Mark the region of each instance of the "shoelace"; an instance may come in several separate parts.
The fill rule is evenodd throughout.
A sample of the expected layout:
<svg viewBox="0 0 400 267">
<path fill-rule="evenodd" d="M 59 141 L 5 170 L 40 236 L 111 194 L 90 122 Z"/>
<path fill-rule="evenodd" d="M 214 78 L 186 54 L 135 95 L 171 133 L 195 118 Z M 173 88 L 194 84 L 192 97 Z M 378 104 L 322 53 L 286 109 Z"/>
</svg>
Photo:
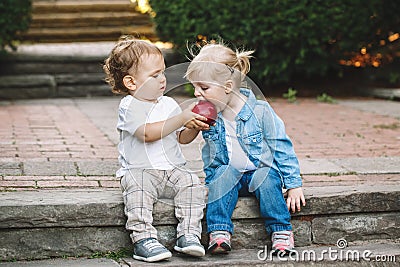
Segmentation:
<svg viewBox="0 0 400 267">
<path fill-rule="evenodd" d="M 146 249 L 151 251 L 158 248 L 163 248 L 163 247 L 158 241 L 154 240 L 149 240 L 144 243 L 143 244 L 143 245 Z"/>
<path fill-rule="evenodd" d="M 286 234 L 276 234 L 275 236 L 274 234 L 273 240 L 274 244 L 276 242 L 289 244 L 289 240 L 290 236 Z"/>
<path fill-rule="evenodd" d="M 185 237 L 187 242 L 190 243 L 198 243 L 198 239 L 196 235 L 194 234 L 186 234 Z"/>
</svg>

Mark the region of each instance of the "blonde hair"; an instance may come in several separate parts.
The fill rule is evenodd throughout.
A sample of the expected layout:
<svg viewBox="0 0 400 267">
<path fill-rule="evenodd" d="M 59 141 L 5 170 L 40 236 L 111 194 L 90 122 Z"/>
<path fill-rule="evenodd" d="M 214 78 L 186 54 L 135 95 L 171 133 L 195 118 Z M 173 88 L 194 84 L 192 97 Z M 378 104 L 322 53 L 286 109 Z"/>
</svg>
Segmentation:
<svg viewBox="0 0 400 267">
<path fill-rule="evenodd" d="M 211 43 L 202 47 L 197 55 L 194 55 L 193 50 L 188 49 L 193 58 L 185 75 L 186 78 L 191 81 L 195 80 L 195 76 L 199 76 L 214 81 L 218 81 L 223 83 L 231 77 L 236 79 L 241 82 L 250 70 L 250 60 L 254 51 L 233 50 L 226 45 L 222 43 L 215 44 Z"/>
<path fill-rule="evenodd" d="M 119 40 L 112 50 L 109 56 L 105 59 L 103 67 L 106 76 L 105 80 L 111 87 L 112 92 L 116 94 L 128 94 L 128 90 L 123 83 L 123 78 L 128 74 L 134 75 L 138 72 L 138 67 L 142 59 L 143 55 L 149 55 L 154 54 L 164 56 L 159 48 L 147 41 L 136 39 L 131 36 L 125 36 Z"/>
</svg>

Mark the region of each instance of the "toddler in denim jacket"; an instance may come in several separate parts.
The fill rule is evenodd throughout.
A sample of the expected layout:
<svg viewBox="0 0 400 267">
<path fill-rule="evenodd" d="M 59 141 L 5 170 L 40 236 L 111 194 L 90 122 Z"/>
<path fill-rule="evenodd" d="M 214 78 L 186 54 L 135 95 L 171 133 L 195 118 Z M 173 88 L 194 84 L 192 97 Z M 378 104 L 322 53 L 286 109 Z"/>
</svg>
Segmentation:
<svg viewBox="0 0 400 267">
<path fill-rule="evenodd" d="M 290 218 L 290 211 L 300 211 L 301 205 L 305 206 L 305 199 L 303 193 L 299 165 L 292 143 L 285 131 L 284 123 L 276 114 L 268 102 L 257 99 L 251 90 L 241 86 L 250 68 L 250 59 L 253 51 L 234 51 L 226 45 L 221 44 L 208 44 L 203 47 L 190 63 L 185 76 L 195 88 L 195 96 L 199 99 L 204 99 L 214 104 L 219 114 L 215 124 L 208 130 L 201 131 L 206 144 L 202 150 L 202 156 L 206 178 L 206 184 L 209 190 L 206 215 L 207 229 L 210 239 L 208 249 L 211 253 L 228 253 L 231 249 L 231 238 L 234 228 L 231 217 L 238 200 L 238 196 L 243 192 L 256 196 L 260 206 L 260 212 L 265 221 L 265 227 L 272 240 L 272 250 L 276 253 L 291 253 L 294 249 L 294 240 Z M 282 191 L 283 187 L 287 190 L 284 195 Z"/>
</svg>

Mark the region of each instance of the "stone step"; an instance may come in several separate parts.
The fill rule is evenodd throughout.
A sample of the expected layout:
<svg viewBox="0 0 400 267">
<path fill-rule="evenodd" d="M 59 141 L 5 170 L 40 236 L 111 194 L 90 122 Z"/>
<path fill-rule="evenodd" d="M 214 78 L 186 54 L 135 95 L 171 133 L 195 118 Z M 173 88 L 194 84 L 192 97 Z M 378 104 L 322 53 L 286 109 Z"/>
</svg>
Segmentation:
<svg viewBox="0 0 400 267">
<path fill-rule="evenodd" d="M 84 46 L 83 43 L 77 43 L 74 49 L 70 49 L 75 45 L 70 45 L 69 50 L 63 50 L 65 46 L 61 45 L 55 48 L 55 54 L 51 54 L 48 50 L 48 54 L 32 53 L 16 53 L 8 55 L 4 55 L 0 60 L 0 99 L 16 99 L 39 98 L 62 97 L 106 96 L 112 95 L 110 88 L 104 81 L 105 76 L 102 67 L 104 60 L 114 44 L 110 42 L 104 42 L 104 47 L 102 52 L 94 51 L 91 45 Z M 167 66 L 172 65 L 179 61 L 178 56 L 172 49 L 162 49 Z M 97 45 L 97 49 L 102 45 Z"/>
<path fill-rule="evenodd" d="M 202 258 L 195 258 L 176 253 L 167 261 L 162 262 L 162 266 L 168 267 L 177 266 L 183 267 L 188 266 L 202 266 L 206 267 L 217 266 L 234 266 L 238 267 L 255 266 L 294 266 L 298 267 L 319 266 L 397 266 L 400 256 L 400 243 L 391 241 L 384 242 L 380 241 L 375 241 L 377 242 L 353 244 L 351 246 L 341 249 L 336 246 L 316 246 L 302 247 L 297 249 L 297 253 L 290 256 L 282 257 L 274 256 L 269 254 L 268 248 L 235 250 L 227 255 L 211 255 L 207 254 Z M 134 260 L 129 257 L 121 260 L 129 266 L 142 267 L 148 266 L 150 264 Z M 151 264 L 150 266 L 159 266 L 159 264 Z"/>
<path fill-rule="evenodd" d="M 112 12 L 125 11 L 130 9 L 135 11 L 136 4 L 129 0 L 115 0 L 111 1 L 105 0 L 84 0 L 80 1 L 68 0 L 63 1 L 57 0 L 50 1 L 40 0 L 33 0 L 32 5 L 32 12 L 37 14 L 50 13 L 70 13 L 77 12 L 75 13 L 86 12 L 91 12 L 108 11 Z"/>
<path fill-rule="evenodd" d="M 370 89 L 367 89 L 362 92 L 364 94 L 362 95 L 373 96 L 379 98 L 399 101 L 400 99 L 400 88 L 374 88 Z"/>
<path fill-rule="evenodd" d="M 18 260 L 80 255 L 85 256 L 98 252 L 117 251 L 121 249 L 131 249 L 132 245 L 128 233 L 124 228 L 125 220 L 122 197 L 120 190 L 74 190 L 49 190 L 6 192 L 0 193 L 0 254 L 0 258 L 7 260 L 14 259 Z M 343 239 L 347 242 L 376 242 L 372 240 L 387 239 L 394 240 L 400 238 L 400 215 L 400 185 L 360 185 L 356 186 L 304 187 L 307 203 L 300 213 L 293 214 L 292 220 L 297 247 L 321 245 L 335 245 L 338 240 Z M 235 231 L 232 241 L 233 249 L 260 248 L 270 244 L 260 217 L 256 200 L 251 197 L 244 197 L 239 199 L 232 218 L 235 225 Z M 173 249 L 177 223 L 171 200 L 161 199 L 154 207 L 154 224 L 159 232 L 159 240 L 169 248 Z M 207 235 L 203 230 L 202 243 L 207 245 Z"/>
<path fill-rule="evenodd" d="M 140 25 L 151 25 L 150 17 L 147 15 L 135 12 L 124 11 L 118 12 L 111 12 L 107 11 L 107 12 L 74 13 L 61 13 L 39 14 L 33 14 L 32 21 L 30 25 L 30 29 L 47 27 L 48 28 L 56 28 L 85 27 L 92 26 L 96 27 L 103 26 L 117 26 Z"/>
<path fill-rule="evenodd" d="M 128 0 L 116 0 L 112 1 L 96 0 L 89 1 L 89 0 L 78 1 L 72 0 L 56 0 L 52 1 L 40 0 L 34 0 L 32 3 L 32 21 L 28 30 L 17 35 L 22 42 L 33 43 L 31 42 L 50 43 L 75 42 L 108 41 L 115 41 L 122 35 L 131 34 L 154 41 L 158 39 L 155 33 L 154 26 L 148 14 L 143 14 L 136 10 L 137 4 Z"/>
<path fill-rule="evenodd" d="M 124 257 L 116 259 L 96 258 L 56 258 L 43 260 L 29 261 L 0 262 L 0 267 L 19 267 L 23 266 L 36 267 L 52 266 L 65 267 L 132 267 L 165 266 L 168 267 L 177 266 L 181 267 L 190 266 L 238 266 L 236 267 L 258 266 L 318 266 L 397 266 L 400 259 L 400 246 L 399 241 L 387 240 L 377 240 L 377 241 L 366 243 L 356 243 L 344 248 L 339 248 L 336 246 L 316 246 L 302 247 L 297 249 L 297 253 L 290 256 L 284 257 L 273 256 L 269 254 L 268 248 L 235 250 L 227 255 L 211 255 L 207 254 L 201 258 L 195 258 L 186 256 L 173 251 L 173 256 L 168 260 L 156 263 L 149 263 L 138 261 L 127 255 Z"/>
<path fill-rule="evenodd" d="M 38 98 L 61 97 L 77 97 L 100 96 L 111 96 L 112 94 L 108 85 L 104 81 L 104 74 L 100 73 L 79 73 L 75 74 L 61 74 L 51 75 L 45 74 L 29 75 L 20 75 L 0 76 L 0 99 L 17 99 Z"/>
<path fill-rule="evenodd" d="M 75 42 L 89 42 L 101 40 L 102 41 L 116 41 L 121 35 L 133 35 L 148 39 L 152 41 L 157 41 L 158 39 L 155 33 L 154 26 L 152 25 L 127 25 L 123 26 L 112 26 L 108 27 L 104 26 L 79 27 L 65 28 L 67 27 L 59 28 L 30 28 L 27 32 L 19 34 L 22 41 L 27 41 L 47 43 L 56 43 L 69 42 L 72 40 Z"/>
<path fill-rule="evenodd" d="M 111 259 L 103 258 L 56 258 L 52 259 L 32 261 L 24 261 L 4 262 L 0 262 L 0 267 L 49 267 L 53 266 L 62 267 L 121 267 L 125 267 L 129 265 L 125 264 L 120 264 L 115 261 Z"/>
</svg>

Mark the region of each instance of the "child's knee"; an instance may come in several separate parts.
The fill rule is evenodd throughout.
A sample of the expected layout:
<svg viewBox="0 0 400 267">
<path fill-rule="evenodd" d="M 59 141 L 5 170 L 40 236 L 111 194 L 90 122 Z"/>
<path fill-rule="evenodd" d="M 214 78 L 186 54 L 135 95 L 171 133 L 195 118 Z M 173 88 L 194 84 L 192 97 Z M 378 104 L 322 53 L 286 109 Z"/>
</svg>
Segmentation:
<svg viewBox="0 0 400 267">
<path fill-rule="evenodd" d="M 249 190 L 252 192 L 257 190 L 257 189 L 270 191 L 271 190 L 281 190 L 282 188 L 282 181 L 280 176 L 278 172 L 275 170 L 271 168 L 265 168 L 264 170 L 260 169 L 255 172 L 249 186 Z"/>
</svg>

